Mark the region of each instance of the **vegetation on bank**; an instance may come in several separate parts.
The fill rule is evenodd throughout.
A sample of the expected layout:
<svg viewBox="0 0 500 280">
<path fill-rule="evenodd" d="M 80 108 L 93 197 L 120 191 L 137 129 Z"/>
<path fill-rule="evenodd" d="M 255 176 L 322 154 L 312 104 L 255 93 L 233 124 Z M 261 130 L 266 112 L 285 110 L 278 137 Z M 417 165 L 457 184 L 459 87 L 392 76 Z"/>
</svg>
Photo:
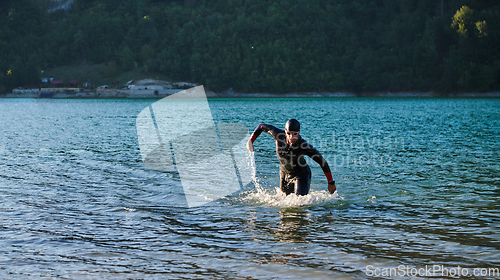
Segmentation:
<svg viewBox="0 0 500 280">
<path fill-rule="evenodd" d="M 235 91 L 254 92 L 346 91 L 350 92 L 417 91 L 425 92 L 496 91 L 500 88 L 500 3 L 496 0 L 287 0 L 184 0 L 180 1 L 140 0 L 75 0 L 72 9 L 48 12 L 47 1 L 27 0 L 0 1 L 0 93 L 21 86 L 38 86 L 41 78 L 69 65 L 87 67 L 70 78 L 86 82 L 97 83 L 103 79 L 117 81 L 128 78 L 127 73 L 161 76 L 176 80 L 196 82 L 215 92 L 231 88 Z"/>
<path fill-rule="evenodd" d="M 97 86 L 104 85 L 114 88 L 121 88 L 127 85 L 130 80 L 136 81 L 146 79 L 151 79 L 167 81 L 173 81 L 169 77 L 160 72 L 145 72 L 143 68 L 134 68 L 127 71 L 120 71 L 116 70 L 111 73 L 107 63 L 96 64 L 78 63 L 77 64 L 61 66 L 44 70 L 43 76 L 48 77 L 56 77 L 61 80 L 66 81 L 74 80 L 77 76 L 77 80 L 83 82 L 88 82 L 94 90 Z"/>
</svg>

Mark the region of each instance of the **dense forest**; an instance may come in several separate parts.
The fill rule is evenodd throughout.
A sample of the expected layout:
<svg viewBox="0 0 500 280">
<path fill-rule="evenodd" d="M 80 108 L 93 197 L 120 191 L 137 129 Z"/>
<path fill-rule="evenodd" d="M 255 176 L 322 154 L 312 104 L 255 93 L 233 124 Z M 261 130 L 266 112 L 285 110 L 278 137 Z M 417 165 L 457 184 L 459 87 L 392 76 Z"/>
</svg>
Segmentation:
<svg viewBox="0 0 500 280">
<path fill-rule="evenodd" d="M 104 65 L 109 76 L 136 68 L 146 73 L 161 73 L 174 80 L 195 82 L 215 91 L 232 90 L 242 92 L 297 92 L 312 91 L 383 92 L 426 91 L 441 92 L 499 91 L 500 84 L 500 1 L 496 0 L 233 0 L 75 0 L 70 9 L 50 9 L 51 0 L 1 0 L 0 5 L 0 93 L 21 86 L 39 86 L 43 69 L 82 63 Z"/>
</svg>

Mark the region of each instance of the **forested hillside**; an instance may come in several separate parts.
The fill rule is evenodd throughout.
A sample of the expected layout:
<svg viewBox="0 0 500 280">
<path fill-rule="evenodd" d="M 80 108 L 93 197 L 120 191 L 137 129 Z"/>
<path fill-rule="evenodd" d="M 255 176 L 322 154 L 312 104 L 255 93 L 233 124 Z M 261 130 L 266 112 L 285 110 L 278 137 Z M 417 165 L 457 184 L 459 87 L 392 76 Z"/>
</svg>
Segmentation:
<svg viewBox="0 0 500 280">
<path fill-rule="evenodd" d="M 173 79 L 197 82 L 214 91 L 222 91 L 230 88 L 242 92 L 267 92 L 338 91 L 361 92 L 433 91 L 437 92 L 496 91 L 500 90 L 500 0 L 277 0 L 194 0 L 172 1 L 150 0 L 75 0 L 71 10 L 58 10 L 50 13 L 44 1 L 30 0 L 0 1 L 0 93 L 21 86 L 37 86 L 42 76 L 41 70 L 84 62 L 88 64 L 104 64 L 110 75 L 133 69 L 154 73 L 161 73 Z"/>
</svg>

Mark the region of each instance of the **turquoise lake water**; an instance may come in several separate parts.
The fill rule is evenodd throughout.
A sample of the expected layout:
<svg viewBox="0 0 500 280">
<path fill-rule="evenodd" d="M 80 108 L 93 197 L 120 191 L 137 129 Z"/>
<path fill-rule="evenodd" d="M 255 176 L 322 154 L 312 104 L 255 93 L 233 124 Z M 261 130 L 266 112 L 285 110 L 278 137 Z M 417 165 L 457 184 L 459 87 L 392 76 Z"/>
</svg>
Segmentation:
<svg viewBox="0 0 500 280">
<path fill-rule="evenodd" d="M 22 279 L 40 277 L 70 279 L 346 279 L 428 277 L 431 266 L 437 278 L 472 279 L 500 279 L 500 252 L 500 99 L 449 99 L 289 98 L 240 98 L 236 99 L 208 99 L 215 123 L 239 123 L 247 127 L 250 133 L 260 122 L 282 127 L 289 118 L 297 118 L 302 124 L 301 135 L 318 149 L 328 161 L 337 184 L 337 194 L 330 195 L 320 167 L 314 162 L 310 163 L 313 174 L 310 194 L 304 197 L 284 196 L 277 189 L 279 185 L 278 162 L 272 137 L 263 133 L 254 144 L 252 181 L 230 195 L 198 207 L 186 207 L 177 172 L 153 170 L 144 166 L 139 146 L 136 122 L 138 114 L 158 100 L 94 99 L 85 100 L 41 99 L 0 99 L 0 279 Z"/>
</svg>

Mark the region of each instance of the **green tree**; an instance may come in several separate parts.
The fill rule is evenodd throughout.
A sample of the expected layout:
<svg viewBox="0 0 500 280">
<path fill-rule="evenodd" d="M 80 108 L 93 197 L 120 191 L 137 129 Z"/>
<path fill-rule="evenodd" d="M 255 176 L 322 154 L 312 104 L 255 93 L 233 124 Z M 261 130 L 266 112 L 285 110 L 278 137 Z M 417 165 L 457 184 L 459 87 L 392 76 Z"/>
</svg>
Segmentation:
<svg viewBox="0 0 500 280">
<path fill-rule="evenodd" d="M 121 66 L 123 70 L 130 70 L 136 66 L 137 62 L 136 63 L 135 53 L 127 46 L 125 46 L 119 53 L 119 59 Z"/>
<path fill-rule="evenodd" d="M 468 36 L 470 33 L 475 27 L 473 10 L 471 9 L 467 6 L 463 6 L 455 13 L 451 26 L 454 28 L 456 28 L 458 33 L 463 36 Z"/>
<path fill-rule="evenodd" d="M 210 90 L 224 90 L 231 88 L 238 91 L 352 91 L 361 93 L 383 91 L 441 91 L 498 90 L 500 78 L 499 48 L 500 38 L 499 2 L 494 0 L 342 0 L 332 1 L 310 0 L 283 1 L 201 0 L 197 1 L 123 0 L 75 0 L 71 10 L 47 13 L 48 2 L 35 0 L 0 1 L 0 87 L 9 88 L 34 83 L 38 69 L 79 63 L 104 64 L 108 68 L 107 75 L 140 67 L 145 71 L 158 71 L 174 79 L 203 83 Z"/>
</svg>

